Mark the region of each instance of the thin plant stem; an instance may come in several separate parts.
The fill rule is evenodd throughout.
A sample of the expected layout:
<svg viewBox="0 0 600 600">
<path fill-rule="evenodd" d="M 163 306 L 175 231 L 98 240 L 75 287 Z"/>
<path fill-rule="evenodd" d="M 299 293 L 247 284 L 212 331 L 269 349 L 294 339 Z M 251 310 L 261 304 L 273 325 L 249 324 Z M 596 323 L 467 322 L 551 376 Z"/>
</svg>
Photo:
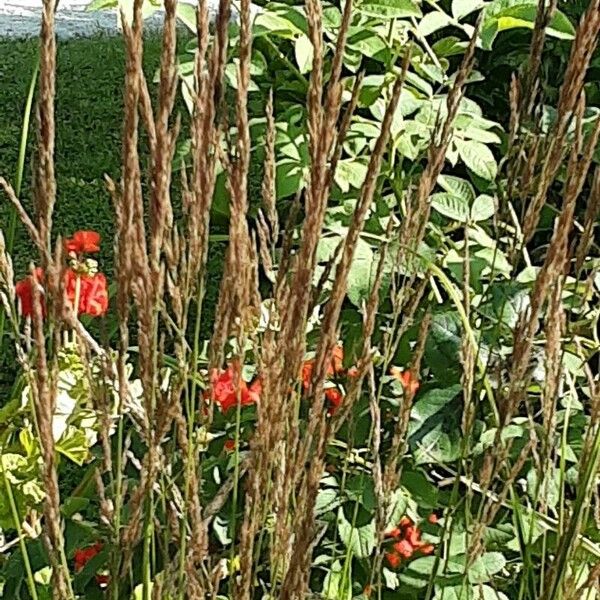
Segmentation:
<svg viewBox="0 0 600 600">
<path fill-rule="evenodd" d="M 0 459 L 0 469 L 2 472 L 5 488 L 6 489 L 14 525 L 18 536 L 20 549 L 23 557 L 27 578 L 27 582 L 30 593 L 33 600 L 38 600 L 38 597 L 28 552 L 23 535 L 21 532 L 21 520 L 19 516 L 17 507 L 12 490 L 12 487 L 6 473 L 2 462 Z M 3 454 L 3 448 L 1 454 Z"/>
</svg>

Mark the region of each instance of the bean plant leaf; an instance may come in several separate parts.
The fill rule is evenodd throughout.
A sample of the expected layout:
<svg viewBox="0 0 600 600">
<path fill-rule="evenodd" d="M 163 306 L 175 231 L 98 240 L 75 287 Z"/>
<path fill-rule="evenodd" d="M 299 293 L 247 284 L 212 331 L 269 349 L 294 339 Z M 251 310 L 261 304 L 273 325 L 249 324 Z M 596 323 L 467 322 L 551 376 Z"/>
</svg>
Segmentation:
<svg viewBox="0 0 600 600">
<path fill-rule="evenodd" d="M 309 38 L 305 34 L 301 34 L 296 40 L 294 46 L 296 63 L 297 63 L 301 73 L 306 73 L 310 71 L 313 62 L 314 52 L 314 48 Z"/>
<path fill-rule="evenodd" d="M 471 140 L 467 141 L 457 141 L 456 144 L 461 158 L 469 169 L 476 175 L 487 181 L 493 181 L 497 174 L 497 163 L 489 147 L 480 142 Z"/>
<path fill-rule="evenodd" d="M 422 14 L 417 2 L 414 0 L 366 0 L 358 5 L 358 8 L 363 14 L 381 18 L 393 18 L 420 17 Z"/>
<path fill-rule="evenodd" d="M 468 570 L 468 578 L 470 582 L 474 584 L 485 583 L 491 580 L 492 576 L 502 570 L 506 564 L 506 558 L 499 552 L 487 552 L 475 560 Z"/>
<path fill-rule="evenodd" d="M 338 531 L 340 538 L 346 547 L 351 550 L 354 556 L 358 558 L 365 558 L 371 555 L 376 545 L 376 536 L 375 521 L 371 520 L 368 524 L 360 527 L 353 527 L 351 523 L 347 520 L 341 507 L 338 513 Z"/>
<path fill-rule="evenodd" d="M 452 14 L 455 19 L 459 20 L 471 13 L 479 9 L 486 4 L 483 0 L 453 0 L 451 7 Z"/>
<path fill-rule="evenodd" d="M 351 563 L 346 569 L 340 560 L 336 560 L 331 566 L 323 582 L 323 588 L 321 598 L 332 600 L 349 600 L 352 598 L 351 573 Z"/>
<path fill-rule="evenodd" d="M 451 24 L 452 22 L 452 18 L 441 10 L 438 10 L 427 13 L 420 21 L 418 27 L 418 32 L 423 36 L 427 36 Z"/>
<path fill-rule="evenodd" d="M 475 200 L 471 209 L 471 219 L 477 222 L 486 220 L 493 216 L 496 210 L 496 205 L 494 197 L 487 195 L 480 195 Z"/>
<path fill-rule="evenodd" d="M 410 442 L 414 452 L 416 463 L 437 462 L 443 463 L 455 460 L 460 455 L 460 434 L 457 414 L 460 412 L 455 401 L 461 390 L 460 383 L 445 388 L 433 389 L 422 395 L 416 402 L 411 412 L 411 423 L 409 428 Z"/>
<path fill-rule="evenodd" d="M 470 207 L 467 201 L 463 198 L 447 192 L 433 194 L 430 199 L 431 204 L 434 209 L 441 214 L 455 221 L 464 222 L 468 221 L 470 214 Z"/>
<path fill-rule="evenodd" d="M 459 177 L 447 175 L 440 175 L 438 178 L 438 183 L 446 192 L 464 199 L 469 205 L 475 200 L 475 192 L 472 185 L 466 180 Z"/>
<path fill-rule="evenodd" d="M 482 29 L 480 34 L 483 48 L 490 50 L 498 32 L 518 28 L 524 28 L 533 29 L 535 25 L 538 4 L 537 0 L 495 0 L 485 7 Z M 561 39 L 574 39 L 575 29 L 566 15 L 557 9 L 546 31 L 548 35 Z"/>
</svg>

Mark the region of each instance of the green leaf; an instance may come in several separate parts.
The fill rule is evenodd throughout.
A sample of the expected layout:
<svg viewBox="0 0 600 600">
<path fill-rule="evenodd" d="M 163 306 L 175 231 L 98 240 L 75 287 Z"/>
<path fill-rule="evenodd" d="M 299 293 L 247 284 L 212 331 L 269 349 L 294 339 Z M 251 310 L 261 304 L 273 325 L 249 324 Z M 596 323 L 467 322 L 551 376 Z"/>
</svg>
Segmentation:
<svg viewBox="0 0 600 600">
<path fill-rule="evenodd" d="M 358 10 L 366 15 L 382 18 L 393 18 L 420 17 L 422 13 L 416 1 L 414 0 L 367 0 L 358 4 Z"/>
<path fill-rule="evenodd" d="M 425 15 L 420 21 L 417 29 L 420 34 L 425 37 L 451 24 L 452 18 L 441 10 L 435 10 Z"/>
<path fill-rule="evenodd" d="M 496 208 L 495 198 L 488 195 L 480 195 L 475 200 L 471 209 L 471 219 L 477 222 L 486 220 L 490 218 L 495 214 Z"/>
<path fill-rule="evenodd" d="M 358 239 L 350 271 L 348 276 L 347 291 L 347 295 L 349 299 L 356 307 L 361 308 L 364 300 L 368 299 L 370 292 L 372 288 L 373 278 L 376 271 L 375 257 L 374 253 L 369 244 L 362 239 Z"/>
<path fill-rule="evenodd" d="M 310 71 L 312 66 L 314 54 L 314 48 L 309 38 L 305 34 L 301 34 L 296 40 L 294 45 L 295 59 L 301 73 L 306 73 Z"/>
<path fill-rule="evenodd" d="M 487 6 L 485 10 L 481 34 L 482 45 L 484 49 L 490 50 L 498 32 L 518 28 L 534 29 L 535 24 L 538 2 L 534 0 L 495 0 Z M 565 14 L 557 10 L 546 31 L 548 35 L 561 39 L 574 39 L 575 29 Z"/>
<path fill-rule="evenodd" d="M 485 583 L 490 581 L 494 575 L 502 570 L 506 564 L 506 558 L 499 552 L 487 552 L 475 560 L 469 568 L 467 573 L 469 581 L 473 584 Z"/>
<path fill-rule="evenodd" d="M 264 10 L 258 13 L 254 21 L 253 33 L 255 37 L 267 35 L 276 35 L 283 38 L 292 39 L 303 33 L 301 29 L 288 18 L 269 10 Z"/>
<path fill-rule="evenodd" d="M 453 220 L 461 222 L 467 222 L 470 215 L 470 208 L 467 201 L 460 197 L 446 192 L 433 194 L 430 199 L 431 205 L 437 212 Z"/>
<path fill-rule="evenodd" d="M 190 4 L 182 2 L 178 2 L 176 8 L 176 16 L 189 30 L 195 34 L 197 30 L 196 8 Z"/>
<path fill-rule="evenodd" d="M 453 0 L 451 8 L 453 17 L 458 20 L 479 9 L 485 5 L 484 0 Z"/>
<path fill-rule="evenodd" d="M 363 28 L 353 32 L 348 38 L 346 52 L 350 53 L 353 51 L 359 54 L 359 60 L 364 56 L 377 60 L 385 60 L 389 55 L 389 49 L 386 41 L 380 35 L 369 29 Z"/>
<path fill-rule="evenodd" d="M 84 463 L 87 458 L 89 453 L 88 442 L 84 431 L 78 429 L 70 425 L 56 444 L 55 449 L 62 454 L 80 466 Z"/>
<path fill-rule="evenodd" d="M 462 199 L 468 202 L 469 206 L 474 201 L 475 197 L 475 192 L 472 185 L 466 180 L 459 177 L 447 175 L 439 175 L 437 182 L 445 191 Z"/>
<path fill-rule="evenodd" d="M 351 573 L 351 562 L 346 571 L 340 560 L 336 560 L 328 571 L 323 583 L 322 594 L 320 597 L 329 600 L 349 600 L 352 598 Z"/>
<path fill-rule="evenodd" d="M 342 541 L 346 547 L 350 549 L 353 555 L 358 558 L 365 558 L 371 555 L 376 545 L 376 538 L 375 521 L 373 520 L 361 527 L 352 527 L 352 525 L 346 518 L 341 507 L 338 512 L 338 532 Z"/>
<path fill-rule="evenodd" d="M 433 316 L 429 334 L 426 342 L 425 353 L 425 357 L 427 364 L 432 370 L 437 377 L 447 379 L 449 374 L 449 370 L 458 368 L 459 362 L 459 350 L 462 342 L 460 321 L 458 315 L 453 311 L 449 310 L 441 313 L 438 313 Z"/>
<path fill-rule="evenodd" d="M 289 160 L 283 160 L 277 164 L 276 171 L 276 194 L 278 200 L 284 198 L 294 195 L 303 185 L 303 170 L 300 162 Z"/>
<path fill-rule="evenodd" d="M 365 180 L 368 170 L 368 168 L 366 164 L 357 160 L 351 159 L 347 159 L 339 161 L 334 175 L 334 179 L 336 183 L 344 193 L 348 193 L 351 187 L 354 188 L 360 188 Z"/>
<path fill-rule="evenodd" d="M 492 152 L 485 144 L 475 141 L 457 141 L 456 144 L 461 158 L 469 169 L 476 175 L 487 181 L 492 181 L 496 178 L 497 172 L 497 164 Z"/>
<path fill-rule="evenodd" d="M 460 454 L 460 424 L 457 416 L 459 412 L 455 400 L 463 387 L 459 383 L 446 388 L 434 389 L 422 395 L 414 405 L 411 412 L 411 421 L 409 429 L 410 443 L 417 463 L 449 462 L 457 459 Z"/>
<path fill-rule="evenodd" d="M 339 490 L 335 488 L 325 488 L 319 490 L 316 501 L 315 510 L 315 514 L 318 515 L 329 512 L 338 507 L 340 503 L 339 494 Z"/>
</svg>

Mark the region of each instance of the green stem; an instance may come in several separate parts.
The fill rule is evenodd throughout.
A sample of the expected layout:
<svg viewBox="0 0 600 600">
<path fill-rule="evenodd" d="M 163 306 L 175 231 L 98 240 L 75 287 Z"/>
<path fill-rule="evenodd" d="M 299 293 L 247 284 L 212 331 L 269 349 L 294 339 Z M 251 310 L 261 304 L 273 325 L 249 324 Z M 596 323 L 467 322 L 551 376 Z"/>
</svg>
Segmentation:
<svg viewBox="0 0 600 600">
<path fill-rule="evenodd" d="M 0 469 L 2 473 L 12 515 L 14 525 L 17 532 L 18 538 L 27 576 L 27 581 L 30 593 L 33 600 L 38 600 L 38 597 L 28 553 L 24 538 L 21 531 L 21 521 L 10 483 L 2 462 L 0 459 Z"/>
<path fill-rule="evenodd" d="M 39 56 L 33 70 L 26 102 L 22 125 L 18 159 L 15 177 L 15 192 L 18 198 L 21 193 L 26 153 L 29 128 L 34 95 L 39 68 Z M 14 247 L 17 218 L 17 213 L 15 207 L 11 205 L 10 212 L 9 223 L 6 236 L 6 250 L 7 254 L 11 255 Z M 4 309 L 0 305 L 0 349 L 4 352 L 4 339 L 5 321 L 6 317 Z"/>
</svg>

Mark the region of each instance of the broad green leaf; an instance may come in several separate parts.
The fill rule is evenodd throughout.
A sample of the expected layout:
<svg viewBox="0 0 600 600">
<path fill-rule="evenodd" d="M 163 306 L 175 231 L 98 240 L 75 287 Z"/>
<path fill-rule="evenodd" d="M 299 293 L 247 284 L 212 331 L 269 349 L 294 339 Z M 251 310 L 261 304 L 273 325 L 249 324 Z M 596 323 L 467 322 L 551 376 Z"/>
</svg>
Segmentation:
<svg viewBox="0 0 600 600">
<path fill-rule="evenodd" d="M 398 574 L 385 567 L 384 567 L 382 571 L 385 584 L 385 587 L 389 589 L 394 590 L 398 588 L 400 584 Z"/>
<path fill-rule="evenodd" d="M 254 25 L 253 32 L 254 36 L 275 35 L 285 38 L 292 39 L 303 33 L 291 20 L 273 12 L 264 10 L 258 13 L 254 21 Z"/>
<path fill-rule="evenodd" d="M 356 307 L 361 308 L 364 302 L 369 296 L 373 281 L 373 277 L 376 271 L 375 255 L 369 244 L 360 238 L 355 249 L 352 265 L 348 276 L 347 291 L 348 298 Z"/>
<path fill-rule="evenodd" d="M 431 205 L 437 212 L 455 221 L 464 222 L 468 221 L 470 214 L 470 208 L 467 201 L 460 197 L 446 192 L 440 192 L 432 195 L 430 199 Z"/>
<path fill-rule="evenodd" d="M 419 33 L 425 37 L 451 24 L 452 18 L 441 10 L 436 10 L 426 14 L 420 21 L 417 28 Z"/>
<path fill-rule="evenodd" d="M 386 41 L 379 35 L 372 30 L 365 28 L 350 32 L 347 42 L 346 53 L 354 51 L 360 54 L 360 60 L 364 56 L 377 60 L 385 60 L 389 53 L 389 49 Z"/>
<path fill-rule="evenodd" d="M 342 509 L 338 510 L 338 531 L 340 538 L 346 547 L 350 549 L 354 556 L 358 558 L 365 558 L 371 555 L 376 545 L 376 538 L 375 521 L 373 520 L 361 527 L 352 527 L 352 525 L 346 518 Z"/>
<path fill-rule="evenodd" d="M 469 568 L 467 573 L 469 581 L 473 584 L 485 583 L 490 581 L 494 575 L 502 570 L 506 564 L 506 558 L 499 552 L 487 552 L 475 560 Z"/>
<path fill-rule="evenodd" d="M 471 208 L 471 219 L 477 222 L 486 220 L 492 217 L 496 210 L 496 205 L 494 197 L 487 195 L 480 195 L 475 200 Z"/>
<path fill-rule="evenodd" d="M 489 268 L 490 272 L 494 272 L 496 274 L 501 274 L 510 277 L 512 268 L 505 255 L 500 249 L 483 248 L 478 250 L 471 255 L 474 257 L 483 260 Z"/>
<path fill-rule="evenodd" d="M 433 600 L 508 600 L 508 597 L 503 593 L 498 591 L 487 585 L 480 585 L 472 587 L 468 585 L 460 585 L 458 586 L 443 586 L 436 587 L 436 593 Z"/>
<path fill-rule="evenodd" d="M 461 141 L 456 144 L 461 158 L 469 169 L 476 175 L 487 181 L 492 181 L 496 178 L 497 172 L 497 164 L 492 152 L 486 145 L 475 141 Z"/>
<path fill-rule="evenodd" d="M 320 597 L 329 600 L 349 600 L 352 598 L 351 573 L 351 563 L 345 571 L 342 561 L 336 560 L 328 571 L 323 583 L 322 593 Z"/>
<path fill-rule="evenodd" d="M 277 199 L 285 198 L 294 195 L 303 185 L 303 170 L 300 162 L 289 160 L 283 160 L 276 166 L 276 191 Z"/>
<path fill-rule="evenodd" d="M 417 2 L 414 0 L 366 0 L 358 5 L 358 10 L 366 15 L 383 18 L 393 18 L 420 17 L 422 14 Z"/>
<path fill-rule="evenodd" d="M 65 432 L 55 445 L 56 450 L 80 466 L 84 463 L 89 454 L 88 442 L 84 432 L 70 425 Z"/>
<path fill-rule="evenodd" d="M 452 309 L 441 313 L 436 313 L 432 318 L 430 330 L 426 343 L 425 354 L 426 363 L 441 380 L 447 380 L 450 370 L 458 370 L 459 362 L 459 351 L 462 342 L 461 333 L 461 325 L 458 315 Z"/>
<path fill-rule="evenodd" d="M 302 34 L 296 39 L 294 46 L 296 62 L 298 65 L 300 72 L 305 73 L 309 72 L 312 66 L 314 54 L 314 48 L 309 38 L 306 35 Z"/>
<path fill-rule="evenodd" d="M 459 383 L 448 387 L 430 390 L 418 398 L 411 411 L 411 421 L 409 429 L 410 443 L 413 450 L 416 463 L 449 462 L 456 459 L 460 454 L 460 410 L 455 401 L 462 388 Z"/>
<path fill-rule="evenodd" d="M 176 13 L 177 17 L 191 32 L 196 33 L 197 27 L 196 12 L 196 8 L 190 4 L 182 2 L 178 2 L 176 8 Z"/>
<path fill-rule="evenodd" d="M 365 180 L 368 170 L 367 164 L 351 159 L 339 161 L 334 175 L 334 179 L 336 183 L 344 193 L 348 193 L 351 188 L 360 188 Z"/>
<path fill-rule="evenodd" d="M 317 515 L 329 512 L 338 507 L 340 503 L 339 494 L 339 490 L 334 488 L 325 488 L 319 490 L 316 501 L 315 508 L 315 513 Z"/>
<path fill-rule="evenodd" d="M 464 200 L 470 205 L 475 199 L 475 192 L 472 185 L 466 180 L 459 177 L 448 175 L 439 175 L 437 182 L 446 192 L 459 197 Z"/>
<path fill-rule="evenodd" d="M 485 4 L 484 0 L 453 0 L 451 7 L 453 17 L 458 20 L 462 19 L 462 18 L 484 6 Z"/>
<path fill-rule="evenodd" d="M 535 24 L 538 2 L 534 0 L 494 0 L 485 9 L 481 35 L 482 44 L 484 49 L 490 50 L 498 32 L 516 28 L 524 28 L 533 29 Z M 574 27 L 564 13 L 557 10 L 546 31 L 548 35 L 562 39 L 573 39 L 575 34 Z"/>
<path fill-rule="evenodd" d="M 469 43 L 455 36 L 448 36 L 434 43 L 432 49 L 436 55 L 441 58 L 454 56 L 463 54 Z"/>
</svg>

